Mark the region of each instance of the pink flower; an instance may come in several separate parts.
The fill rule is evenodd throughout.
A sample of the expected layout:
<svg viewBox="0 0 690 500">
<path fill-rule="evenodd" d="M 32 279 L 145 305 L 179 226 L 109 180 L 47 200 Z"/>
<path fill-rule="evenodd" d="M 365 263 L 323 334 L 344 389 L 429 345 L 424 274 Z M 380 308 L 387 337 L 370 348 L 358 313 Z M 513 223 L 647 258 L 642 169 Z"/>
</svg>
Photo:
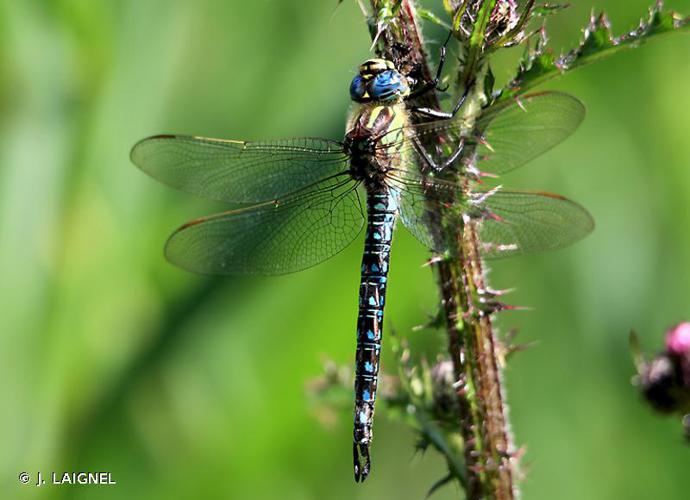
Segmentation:
<svg viewBox="0 0 690 500">
<path fill-rule="evenodd" d="M 666 340 L 666 348 L 669 354 L 680 357 L 685 357 L 690 358 L 690 322 L 684 322 L 675 326 L 667 331 Z"/>
</svg>

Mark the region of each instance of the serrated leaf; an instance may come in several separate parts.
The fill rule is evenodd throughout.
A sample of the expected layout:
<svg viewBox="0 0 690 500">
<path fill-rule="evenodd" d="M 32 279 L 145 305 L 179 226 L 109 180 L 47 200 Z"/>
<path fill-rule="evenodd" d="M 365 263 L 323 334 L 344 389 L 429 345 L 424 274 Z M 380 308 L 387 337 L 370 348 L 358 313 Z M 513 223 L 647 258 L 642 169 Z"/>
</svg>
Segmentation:
<svg viewBox="0 0 690 500">
<path fill-rule="evenodd" d="M 648 16 L 642 20 L 636 29 L 618 37 L 614 36 L 608 18 L 603 13 L 597 17 L 592 16 L 588 25 L 585 29 L 583 38 L 578 46 L 565 54 L 557 57 L 548 48 L 538 46 L 530 47 L 528 38 L 528 47 L 526 55 L 521 62 L 517 75 L 500 93 L 497 99 L 502 100 L 512 98 L 523 94 L 533 87 L 569 71 L 606 58 L 619 52 L 637 47 L 651 38 L 676 32 L 690 32 L 690 17 L 683 17 L 672 11 L 663 9 L 663 2 L 659 1 L 650 10 Z"/>
<path fill-rule="evenodd" d="M 583 41 L 582 41 L 578 50 L 578 57 L 586 57 L 596 53 L 615 46 L 615 40 L 612 32 L 610 23 L 603 12 L 598 18 L 592 17 L 589 26 L 586 28 Z"/>
<path fill-rule="evenodd" d="M 545 17 L 549 15 L 555 14 L 562 10 L 569 8 L 571 4 L 540 4 L 542 5 L 535 6 L 532 12 L 533 16 L 541 17 Z"/>
</svg>

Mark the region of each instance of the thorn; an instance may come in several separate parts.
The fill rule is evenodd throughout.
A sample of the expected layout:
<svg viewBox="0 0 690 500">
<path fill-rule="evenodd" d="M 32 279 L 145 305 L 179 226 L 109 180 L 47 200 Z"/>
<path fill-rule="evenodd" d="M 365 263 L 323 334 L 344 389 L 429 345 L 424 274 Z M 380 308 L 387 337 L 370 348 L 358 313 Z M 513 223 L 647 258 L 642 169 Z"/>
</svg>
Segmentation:
<svg viewBox="0 0 690 500">
<path fill-rule="evenodd" d="M 522 101 L 519 97 L 515 97 L 514 99 L 517 105 L 525 112 L 527 112 L 527 110 Z"/>
<path fill-rule="evenodd" d="M 501 217 L 493 212 L 488 210 L 485 210 L 482 215 L 483 220 L 489 219 L 493 220 L 497 222 L 505 222 L 505 219 Z"/>
<path fill-rule="evenodd" d="M 514 289 L 497 290 L 487 289 L 480 289 L 478 292 L 478 302 L 486 307 L 494 307 L 500 310 L 532 310 L 532 308 L 527 306 L 516 306 L 507 304 L 495 299 L 512 292 Z"/>
<path fill-rule="evenodd" d="M 370 48 L 370 51 L 374 49 L 377 43 L 379 38 L 381 35 L 385 30 L 385 22 L 379 22 L 378 25 L 377 32 L 373 40 L 372 44 Z"/>
<path fill-rule="evenodd" d="M 527 451 L 526 446 L 522 446 L 516 450 L 507 453 L 506 456 L 507 458 L 512 459 L 519 461 L 524 457 Z"/>
<path fill-rule="evenodd" d="M 499 175 L 481 171 L 478 171 L 479 176 L 482 177 L 496 179 L 500 177 Z"/>
<path fill-rule="evenodd" d="M 492 147 L 483 135 L 476 135 L 475 137 L 478 142 L 482 145 L 484 146 L 492 152 L 495 152 L 494 148 Z"/>
<path fill-rule="evenodd" d="M 597 24 L 604 27 L 608 31 L 610 31 L 611 27 L 611 23 L 606 14 L 603 10 L 599 16 L 597 20 Z"/>
<path fill-rule="evenodd" d="M 481 305 L 479 309 L 486 314 L 493 314 L 504 311 L 526 311 L 533 310 L 533 308 L 524 306 L 516 306 L 507 304 L 493 299 L 485 300 L 480 299 L 480 303 Z"/>
<path fill-rule="evenodd" d="M 415 453 L 419 453 L 421 457 L 422 456 L 423 456 L 425 452 L 429 449 L 430 444 L 428 440 L 422 435 L 416 442 L 414 445 Z M 421 435 L 421 430 L 420 433 Z"/>
<path fill-rule="evenodd" d="M 490 197 L 502 189 L 503 185 L 499 185 L 489 190 L 481 193 L 470 193 L 470 203 L 474 205 L 480 205 L 486 201 Z"/>
<path fill-rule="evenodd" d="M 434 255 L 423 264 L 422 263 L 422 267 L 428 267 L 439 263 L 446 259 L 445 258 L 445 257 L 441 255 L 435 254 L 437 255 Z"/>
<path fill-rule="evenodd" d="M 535 309 L 535 307 L 531 306 L 518 306 L 510 305 L 512 306 L 508 306 L 509 311 L 510 310 L 519 311 L 534 311 Z"/>
<path fill-rule="evenodd" d="M 517 288 L 512 288 L 496 290 L 487 287 L 482 289 L 483 288 L 478 289 L 478 294 L 489 297 L 497 297 L 505 295 L 514 292 Z"/>
</svg>

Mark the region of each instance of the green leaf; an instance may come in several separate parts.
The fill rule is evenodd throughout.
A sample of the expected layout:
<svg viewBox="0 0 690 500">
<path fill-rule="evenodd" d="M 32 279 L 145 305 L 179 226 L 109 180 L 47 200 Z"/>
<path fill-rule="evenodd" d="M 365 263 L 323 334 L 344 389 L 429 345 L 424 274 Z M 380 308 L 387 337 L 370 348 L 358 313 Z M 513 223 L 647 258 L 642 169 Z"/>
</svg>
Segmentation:
<svg viewBox="0 0 690 500">
<path fill-rule="evenodd" d="M 467 86 L 471 77 L 476 73 L 476 69 L 479 65 L 481 59 L 485 48 L 485 39 L 491 16 L 497 1 L 498 0 L 488 0 L 481 5 L 477 12 L 467 46 L 467 53 L 465 63 L 463 69 L 465 85 Z"/>
<path fill-rule="evenodd" d="M 591 16 L 590 21 L 584 32 L 583 38 L 579 45 L 565 54 L 557 57 L 548 46 L 545 29 L 541 30 L 528 38 L 526 53 L 522 60 L 516 77 L 496 96 L 498 100 L 509 99 L 523 94 L 533 87 L 561 75 L 566 72 L 606 58 L 624 50 L 635 48 L 650 39 L 676 32 L 690 32 L 690 17 L 683 17 L 673 11 L 663 9 L 663 1 L 659 1 L 650 10 L 648 16 L 642 20 L 637 28 L 618 37 L 614 37 L 608 17 L 603 13 L 598 16 Z"/>
<path fill-rule="evenodd" d="M 578 50 L 577 57 L 584 58 L 594 56 L 598 53 L 615 47 L 616 43 L 614 39 L 609 20 L 603 12 L 597 19 L 592 18 L 589 27 L 586 29 L 584 38 Z"/>
<path fill-rule="evenodd" d="M 470 48 L 476 47 L 479 51 L 483 47 L 484 41 L 491 17 L 491 14 L 496 6 L 497 0 L 489 0 L 484 2 L 477 13 L 477 20 L 474 24 L 472 33 L 469 40 Z"/>
</svg>

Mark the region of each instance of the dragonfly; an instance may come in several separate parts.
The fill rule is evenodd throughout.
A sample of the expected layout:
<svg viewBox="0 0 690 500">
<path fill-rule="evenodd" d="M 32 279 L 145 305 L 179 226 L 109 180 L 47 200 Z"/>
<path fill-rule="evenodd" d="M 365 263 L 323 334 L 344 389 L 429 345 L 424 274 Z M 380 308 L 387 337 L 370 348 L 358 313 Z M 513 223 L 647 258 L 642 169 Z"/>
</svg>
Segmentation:
<svg viewBox="0 0 690 500">
<path fill-rule="evenodd" d="M 461 102 L 449 116 L 424 110 L 419 111 L 440 119 L 414 125 L 405 102 L 423 86 L 397 70 L 391 61 L 371 58 L 361 65 L 350 86 L 352 108 L 344 139 L 300 138 L 259 141 L 225 140 L 186 135 L 157 135 L 139 141 L 131 151 L 132 162 L 149 175 L 167 185 L 195 195 L 233 204 L 233 209 L 187 222 L 172 234 L 164 247 L 167 260 L 191 272 L 214 275 L 278 275 L 303 270 L 329 259 L 347 247 L 365 228 L 356 329 L 353 454 L 355 481 L 365 481 L 371 470 L 370 456 L 389 265 L 394 229 L 398 218 L 413 235 L 434 252 L 449 252 L 429 222 L 439 212 L 460 214 L 477 225 L 485 258 L 501 257 L 563 247 L 587 235 L 593 228 L 593 219 L 582 206 L 558 195 L 487 187 L 481 179 L 503 174 L 524 164 L 560 143 L 575 131 L 584 117 L 584 107 L 576 98 L 560 92 L 541 92 L 501 106 L 489 106 L 472 116 L 453 117 Z M 459 161 L 461 150 L 471 147 L 475 161 L 461 169 L 464 187 L 441 174 Z"/>
</svg>

